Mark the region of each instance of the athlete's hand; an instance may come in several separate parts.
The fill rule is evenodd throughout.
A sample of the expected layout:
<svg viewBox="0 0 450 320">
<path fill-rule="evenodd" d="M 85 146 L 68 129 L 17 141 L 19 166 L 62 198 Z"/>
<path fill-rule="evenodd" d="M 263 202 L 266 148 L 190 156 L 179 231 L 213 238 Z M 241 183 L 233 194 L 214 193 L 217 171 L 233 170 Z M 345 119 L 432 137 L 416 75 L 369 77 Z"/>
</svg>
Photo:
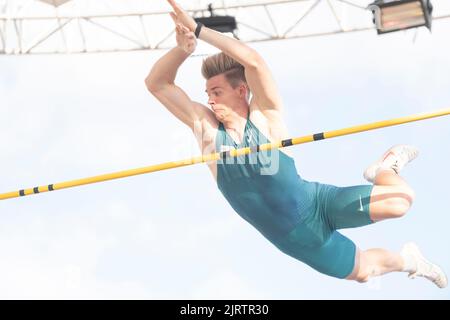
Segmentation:
<svg viewBox="0 0 450 320">
<path fill-rule="evenodd" d="M 175 22 L 176 24 L 176 30 L 175 28 L 176 35 L 176 39 L 178 47 L 182 49 L 184 51 L 189 54 L 191 54 L 195 51 L 197 44 L 197 40 L 193 32 L 191 32 L 188 28 L 181 24 Z"/>
<path fill-rule="evenodd" d="M 197 24 L 193 18 L 185 11 L 173 0 L 167 0 L 172 7 L 174 11 L 170 13 L 170 14 L 173 20 L 174 18 L 175 23 L 179 23 L 183 25 L 193 32 L 195 31 Z"/>
</svg>

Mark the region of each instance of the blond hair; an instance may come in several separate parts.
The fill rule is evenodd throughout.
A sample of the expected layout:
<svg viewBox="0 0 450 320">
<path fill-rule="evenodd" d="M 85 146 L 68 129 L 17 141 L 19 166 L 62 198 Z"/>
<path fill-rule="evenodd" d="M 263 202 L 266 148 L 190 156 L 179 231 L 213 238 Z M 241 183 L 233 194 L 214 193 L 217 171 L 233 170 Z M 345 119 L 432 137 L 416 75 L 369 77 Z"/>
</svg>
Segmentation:
<svg viewBox="0 0 450 320">
<path fill-rule="evenodd" d="M 244 68 L 239 62 L 221 52 L 217 54 L 210 56 L 203 60 L 201 70 L 203 77 L 207 80 L 215 76 L 220 74 L 224 74 L 227 80 L 234 89 L 243 82 L 246 83 Z"/>
</svg>

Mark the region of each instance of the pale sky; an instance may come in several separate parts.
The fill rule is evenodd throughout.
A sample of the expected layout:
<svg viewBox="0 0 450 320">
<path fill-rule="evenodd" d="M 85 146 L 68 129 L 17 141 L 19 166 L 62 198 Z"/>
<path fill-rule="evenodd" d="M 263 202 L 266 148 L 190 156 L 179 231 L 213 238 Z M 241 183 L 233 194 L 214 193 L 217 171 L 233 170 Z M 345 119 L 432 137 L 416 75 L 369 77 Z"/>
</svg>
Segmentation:
<svg viewBox="0 0 450 320">
<path fill-rule="evenodd" d="M 0 299 L 449 299 L 450 289 L 439 289 L 425 279 L 410 280 L 404 273 L 389 274 L 365 284 L 331 278 L 280 252 L 234 212 L 221 195 L 205 165 L 187 167 L 0 202 Z M 153 64 L 164 51 L 56 56 L 0 56 L 0 123 L 2 142 L 0 193 L 165 162 L 195 155 L 199 152 L 188 130 L 145 90 L 144 79 Z M 379 36 L 374 31 L 327 37 L 250 44 L 264 57 L 271 68 L 284 100 L 286 122 L 292 137 L 299 136 L 450 107 L 449 21 L 435 21 L 432 34 L 421 28 L 414 42 L 414 30 Z M 393 144 L 415 144 L 421 151 L 420 156 L 401 173 L 416 191 L 417 199 L 405 217 L 362 228 L 342 231 L 362 249 L 377 247 L 398 251 L 405 242 L 415 241 L 428 259 L 438 264 L 450 275 L 448 186 L 450 153 L 450 117 L 445 117 L 292 147 L 299 173 L 304 179 L 343 186 L 366 183 L 362 176 L 363 170 Z M 199 73 L 201 58 L 190 58 L 181 68 L 177 82 L 194 99 L 205 103 L 204 82 Z"/>
</svg>

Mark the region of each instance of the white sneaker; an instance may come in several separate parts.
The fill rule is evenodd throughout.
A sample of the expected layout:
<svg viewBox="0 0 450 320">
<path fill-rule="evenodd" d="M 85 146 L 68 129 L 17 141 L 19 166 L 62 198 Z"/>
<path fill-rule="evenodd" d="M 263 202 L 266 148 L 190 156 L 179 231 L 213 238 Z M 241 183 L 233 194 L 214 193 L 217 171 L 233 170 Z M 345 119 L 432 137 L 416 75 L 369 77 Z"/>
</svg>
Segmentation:
<svg viewBox="0 0 450 320">
<path fill-rule="evenodd" d="M 370 182 L 374 183 L 377 174 L 380 168 L 391 169 L 398 174 L 405 165 L 416 158 L 419 152 L 418 148 L 408 145 L 397 145 L 392 147 L 384 153 L 383 157 L 367 168 L 364 172 L 364 178 Z"/>
<path fill-rule="evenodd" d="M 405 244 L 402 249 L 401 256 L 408 255 L 413 258 L 416 264 L 416 271 L 409 273 L 409 277 L 413 279 L 418 276 L 423 277 L 431 281 L 440 288 L 445 288 L 448 283 L 447 278 L 445 274 L 440 267 L 430 262 L 424 258 L 416 244 L 411 242 Z"/>
</svg>

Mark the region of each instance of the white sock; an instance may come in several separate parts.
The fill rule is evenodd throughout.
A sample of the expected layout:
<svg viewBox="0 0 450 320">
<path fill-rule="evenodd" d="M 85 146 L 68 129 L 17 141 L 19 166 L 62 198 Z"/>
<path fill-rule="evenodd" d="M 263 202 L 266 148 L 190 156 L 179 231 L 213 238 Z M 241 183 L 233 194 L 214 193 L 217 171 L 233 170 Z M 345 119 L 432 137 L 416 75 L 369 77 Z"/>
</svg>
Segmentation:
<svg viewBox="0 0 450 320">
<path fill-rule="evenodd" d="M 414 257 L 408 254 L 400 253 L 401 256 L 403 260 L 403 267 L 402 271 L 412 273 L 410 272 L 415 272 L 417 269 L 417 265 L 415 260 Z"/>
</svg>

